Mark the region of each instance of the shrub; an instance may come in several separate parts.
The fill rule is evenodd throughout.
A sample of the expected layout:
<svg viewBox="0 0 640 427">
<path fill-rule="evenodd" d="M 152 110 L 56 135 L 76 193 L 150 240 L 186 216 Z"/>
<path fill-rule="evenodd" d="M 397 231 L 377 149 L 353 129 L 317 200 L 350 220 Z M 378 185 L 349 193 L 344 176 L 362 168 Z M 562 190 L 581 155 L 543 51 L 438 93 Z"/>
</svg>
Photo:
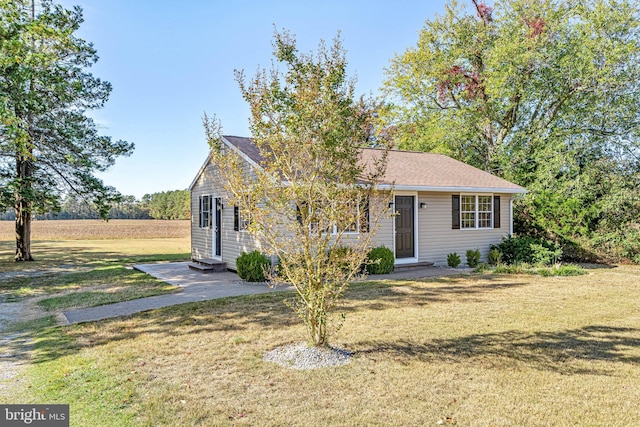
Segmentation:
<svg viewBox="0 0 640 427">
<path fill-rule="evenodd" d="M 477 267 L 474 270 L 475 273 L 484 273 L 491 270 L 488 264 L 483 262 L 484 263 L 479 263 Z"/>
<path fill-rule="evenodd" d="M 456 269 L 461 262 L 461 258 L 458 254 L 454 252 L 455 253 L 449 253 L 447 257 L 447 262 L 448 266 Z"/>
<path fill-rule="evenodd" d="M 587 274 L 587 272 L 581 267 L 577 265 L 571 264 L 567 264 L 556 267 L 553 267 L 552 271 L 554 276 L 574 276 Z"/>
<path fill-rule="evenodd" d="M 564 265 L 549 267 L 541 267 L 534 269 L 529 273 L 533 274 L 537 274 L 544 277 L 559 276 L 574 276 L 587 274 L 585 270 L 581 267 L 576 265 L 566 264 L 568 265 Z"/>
<path fill-rule="evenodd" d="M 467 250 L 466 253 L 467 263 L 469 267 L 474 268 L 478 266 L 480 259 L 480 251 L 477 249 L 473 250 Z"/>
<path fill-rule="evenodd" d="M 536 244 L 532 243 L 530 247 L 532 254 L 533 262 L 537 265 L 548 265 L 555 264 L 559 259 L 562 254 L 562 251 L 556 244 L 553 250 L 541 244 Z"/>
<path fill-rule="evenodd" d="M 488 254 L 487 260 L 489 264 L 489 265 L 494 266 L 498 265 L 501 262 L 502 258 L 502 254 L 498 249 L 494 248 L 493 247 Z"/>
<path fill-rule="evenodd" d="M 249 253 L 243 252 L 236 260 L 236 266 L 239 277 L 249 282 L 262 282 L 266 280 L 265 272 L 269 270 L 271 263 L 269 259 L 258 251 L 255 250 Z"/>
<path fill-rule="evenodd" d="M 527 264 L 523 264 L 511 265 L 501 264 L 496 266 L 493 273 L 500 274 L 525 274 L 529 272 L 529 268 Z"/>
<path fill-rule="evenodd" d="M 392 251 L 388 248 L 384 246 L 378 246 L 370 251 L 367 257 L 367 262 L 366 269 L 369 274 L 387 274 L 392 272 L 394 267 L 394 256 Z"/>
<path fill-rule="evenodd" d="M 543 239 L 526 236 L 516 237 L 510 236 L 497 245 L 491 245 L 491 249 L 498 249 L 502 254 L 502 260 L 508 264 L 527 263 L 534 264 L 538 263 L 546 257 L 550 258 L 550 262 L 559 260 L 562 254 L 561 248 L 553 242 Z M 539 248 L 540 246 L 547 249 L 551 254 Z"/>
<path fill-rule="evenodd" d="M 586 271 L 580 266 L 569 264 L 550 267 L 542 267 L 535 268 L 525 263 L 521 263 L 516 265 L 506 265 L 502 264 L 498 266 L 492 271 L 497 274 L 526 274 L 539 275 L 544 277 L 557 276 L 573 276 L 586 274 Z"/>
</svg>

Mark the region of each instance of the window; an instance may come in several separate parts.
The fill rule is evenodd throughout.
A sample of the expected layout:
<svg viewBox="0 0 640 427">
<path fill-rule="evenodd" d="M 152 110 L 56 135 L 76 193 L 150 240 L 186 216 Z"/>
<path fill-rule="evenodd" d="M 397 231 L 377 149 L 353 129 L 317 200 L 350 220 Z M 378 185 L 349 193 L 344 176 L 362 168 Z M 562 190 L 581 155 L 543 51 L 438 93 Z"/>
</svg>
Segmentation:
<svg viewBox="0 0 640 427">
<path fill-rule="evenodd" d="M 246 231 L 250 222 L 250 218 L 243 217 L 240 213 L 239 207 L 238 206 L 234 206 L 234 230 L 237 231 Z"/>
<path fill-rule="evenodd" d="M 477 228 L 491 228 L 492 226 L 491 216 L 492 216 L 492 196 L 477 196 L 478 214 L 478 221 Z"/>
<path fill-rule="evenodd" d="M 212 222 L 212 198 L 209 194 L 205 196 L 200 196 L 199 201 L 200 213 L 199 217 L 200 227 L 203 228 L 211 228 Z"/>
<path fill-rule="evenodd" d="M 493 224 L 492 220 L 493 214 L 493 199 L 492 195 L 459 195 L 460 207 L 460 218 L 459 223 L 461 229 L 477 229 L 492 228 Z"/>
<path fill-rule="evenodd" d="M 341 222 L 340 219 L 334 228 L 333 226 L 332 234 L 336 234 L 340 230 L 347 233 L 354 233 L 358 231 L 358 220 L 359 214 L 358 209 L 358 205 L 355 201 L 348 203 L 348 210 L 351 211 L 350 215 L 351 219 L 355 219 L 355 221 L 351 222 L 343 220 Z"/>
<path fill-rule="evenodd" d="M 364 233 L 369 232 L 370 215 L 369 208 L 369 201 L 367 197 L 363 197 L 361 201 L 357 203 L 356 202 L 350 203 L 350 209 L 354 209 L 353 216 L 356 216 L 356 221 L 347 223 L 347 221 L 340 222 L 329 225 L 323 230 L 323 233 L 337 234 L 339 230 L 346 233 Z M 307 211 L 310 218 L 310 231 L 315 232 L 318 228 L 320 223 L 319 218 L 322 214 L 322 210 L 319 206 L 314 210 L 310 208 L 304 202 L 300 204 L 296 204 L 296 214 L 297 220 L 301 225 L 303 220 L 302 216 L 301 207 Z"/>
<path fill-rule="evenodd" d="M 461 196 L 461 229 L 472 228 L 476 228 L 475 224 L 476 216 L 475 196 L 465 196 Z"/>
</svg>

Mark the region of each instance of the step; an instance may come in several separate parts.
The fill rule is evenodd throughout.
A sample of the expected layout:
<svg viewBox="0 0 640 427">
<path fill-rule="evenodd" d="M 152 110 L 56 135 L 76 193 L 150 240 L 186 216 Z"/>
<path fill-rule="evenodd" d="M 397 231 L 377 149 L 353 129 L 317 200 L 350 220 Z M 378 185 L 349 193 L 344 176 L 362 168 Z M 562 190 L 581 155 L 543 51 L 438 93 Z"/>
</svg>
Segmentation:
<svg viewBox="0 0 640 427">
<path fill-rule="evenodd" d="M 416 262 L 418 263 L 400 264 L 396 264 L 394 267 L 394 272 L 411 271 L 431 267 L 435 264 L 432 262 Z"/>
<path fill-rule="evenodd" d="M 203 273 L 222 272 L 227 271 L 227 267 L 225 262 L 220 261 L 212 259 L 192 259 L 192 262 L 188 264 L 188 267 L 193 270 L 203 272 Z"/>
</svg>

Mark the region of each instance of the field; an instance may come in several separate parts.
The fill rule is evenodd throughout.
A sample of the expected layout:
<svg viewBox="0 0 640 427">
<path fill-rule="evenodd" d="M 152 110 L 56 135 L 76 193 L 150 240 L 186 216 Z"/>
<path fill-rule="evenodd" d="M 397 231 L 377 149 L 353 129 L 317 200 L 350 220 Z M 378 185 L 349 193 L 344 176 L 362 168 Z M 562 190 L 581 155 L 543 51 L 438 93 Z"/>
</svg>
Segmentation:
<svg viewBox="0 0 640 427">
<path fill-rule="evenodd" d="M 115 320 L 60 327 L 49 317 L 12 326 L 14 331 L 27 331 L 32 341 L 31 358 L 15 379 L 0 384 L 0 403 L 32 402 L 71 403 L 72 425 L 120 426 L 233 425 L 409 425 L 539 426 L 556 425 L 625 426 L 640 425 L 637 403 L 640 399 L 640 279 L 640 267 L 589 267 L 586 276 L 546 277 L 523 275 L 475 275 L 415 281 L 387 281 L 354 284 L 340 309 L 347 315 L 344 327 L 334 336 L 333 344 L 354 353 L 350 364 L 335 368 L 299 372 L 262 361 L 262 355 L 275 347 L 304 339 L 303 326 L 283 302 L 290 294 L 285 292 L 180 305 Z M 61 293 L 80 294 L 110 278 L 108 268 L 113 268 L 123 289 L 130 283 L 150 281 L 150 277 L 125 278 L 127 263 L 141 258 L 157 259 L 172 253 L 179 258 L 173 238 L 143 255 L 145 239 L 109 240 L 43 242 L 47 260 L 64 258 L 59 252 L 80 247 L 89 253 L 110 254 L 100 261 L 85 259 L 98 267 L 81 273 L 54 274 L 46 285 L 30 284 L 36 297 L 18 294 L 25 283 L 3 283 L 4 292 L 28 302 L 38 298 L 53 299 Z M 54 315 L 56 304 L 40 309 Z M 16 343 L 15 351 L 27 351 Z"/>
<path fill-rule="evenodd" d="M 4 272 L 17 272 L 26 270 L 31 273 L 40 271 L 45 272 L 83 268 L 92 268 L 117 263 L 125 263 L 182 260 L 189 260 L 190 246 L 190 228 L 189 221 L 133 220 L 111 220 L 107 222 L 94 220 L 58 220 L 56 221 L 34 221 L 32 227 L 32 254 L 36 261 L 24 264 L 12 262 L 15 251 L 14 222 L 10 221 L 0 221 L 0 281 Z"/>
<path fill-rule="evenodd" d="M 14 263 L 15 241 L 7 239 L 7 235 L 12 236 L 13 222 L 0 222 L 1 237 L 0 244 L 0 303 L 24 302 L 24 307 L 17 313 L 31 313 L 43 309 L 46 314 L 69 308 L 94 306 L 177 291 L 177 287 L 167 284 L 131 268 L 131 264 L 161 261 L 183 261 L 189 259 L 190 250 L 189 221 L 113 220 L 108 222 L 87 220 L 73 221 L 34 221 L 32 251 L 36 261 L 27 263 Z M 0 312 L 0 325 L 9 318 Z"/>
<path fill-rule="evenodd" d="M 54 220 L 50 221 L 32 221 L 32 237 L 33 241 L 44 240 L 88 240 L 111 239 L 126 239 L 130 238 L 143 239 L 168 238 L 184 238 L 189 236 L 189 221 L 135 220 L 111 220 L 107 222 L 99 220 Z M 15 241 L 15 223 L 11 221 L 0 221 L 0 241 Z"/>
</svg>

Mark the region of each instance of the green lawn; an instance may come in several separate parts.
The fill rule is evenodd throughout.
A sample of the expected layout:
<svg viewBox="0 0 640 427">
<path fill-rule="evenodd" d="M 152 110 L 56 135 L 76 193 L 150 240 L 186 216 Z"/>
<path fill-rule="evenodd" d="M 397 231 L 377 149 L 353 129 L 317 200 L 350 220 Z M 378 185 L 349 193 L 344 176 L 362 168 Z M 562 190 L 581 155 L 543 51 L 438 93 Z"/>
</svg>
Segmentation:
<svg viewBox="0 0 640 427">
<path fill-rule="evenodd" d="M 461 425 L 487 426 L 536 425 L 640 425 L 640 310 L 640 268 L 627 266 L 612 268 L 591 268 L 585 276 L 545 277 L 522 275 L 451 277 L 419 281 L 357 283 L 348 293 L 341 310 L 347 315 L 344 327 L 334 337 L 333 344 L 355 353 L 350 364 L 336 368 L 300 372 L 261 361 L 263 353 L 278 346 L 304 339 L 304 329 L 293 313 L 282 304 L 288 293 L 265 294 L 171 307 L 120 319 L 63 327 L 52 326 L 45 321 L 29 324 L 34 336 L 34 358 L 18 379 L 0 388 L 1 402 L 71 403 L 72 425 L 122 426 L 233 425 Z"/>
</svg>

